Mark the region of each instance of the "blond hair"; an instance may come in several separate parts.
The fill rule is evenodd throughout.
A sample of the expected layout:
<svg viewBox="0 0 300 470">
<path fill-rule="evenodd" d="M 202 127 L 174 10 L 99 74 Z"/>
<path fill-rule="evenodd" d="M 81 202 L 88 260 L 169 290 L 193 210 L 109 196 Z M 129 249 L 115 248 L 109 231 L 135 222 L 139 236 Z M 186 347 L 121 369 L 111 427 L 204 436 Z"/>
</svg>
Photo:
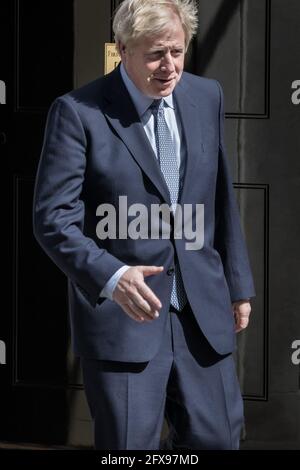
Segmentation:
<svg viewBox="0 0 300 470">
<path fill-rule="evenodd" d="M 123 43 L 125 45 L 130 45 L 143 36 L 150 36 L 158 34 L 166 29 L 170 23 L 172 13 L 176 13 L 181 22 L 185 35 L 185 45 L 187 49 L 191 40 L 197 29 L 198 20 L 197 19 L 197 8 L 194 0 L 124 0 L 116 10 L 113 23 L 113 29 L 115 36 L 115 41 Z"/>
</svg>

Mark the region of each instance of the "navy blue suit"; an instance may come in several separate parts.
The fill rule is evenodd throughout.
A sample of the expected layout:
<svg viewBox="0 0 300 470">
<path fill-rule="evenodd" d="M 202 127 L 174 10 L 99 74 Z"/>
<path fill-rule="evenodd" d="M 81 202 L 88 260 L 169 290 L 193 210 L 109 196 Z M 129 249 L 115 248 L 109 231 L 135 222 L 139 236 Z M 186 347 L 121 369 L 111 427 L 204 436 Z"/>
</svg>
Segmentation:
<svg viewBox="0 0 300 470">
<path fill-rule="evenodd" d="M 235 347 L 235 338 L 232 302 L 254 296 L 254 288 L 245 245 L 241 231 L 238 211 L 224 150 L 223 133 L 223 94 L 218 82 L 184 73 L 174 92 L 179 111 L 187 148 L 187 159 L 180 204 L 205 204 L 204 245 L 201 250 L 186 251 L 184 239 L 156 239 L 120 240 L 116 239 L 98 240 L 95 229 L 100 218 L 96 216 L 97 206 L 106 203 L 114 205 L 118 213 L 118 197 L 127 195 L 129 205 L 139 203 L 150 209 L 152 204 L 170 204 L 168 190 L 158 164 L 127 90 L 120 76 L 121 72 L 117 69 L 110 74 L 59 98 L 53 103 L 48 117 L 42 154 L 37 176 L 34 205 L 34 231 L 39 242 L 51 258 L 68 277 L 72 338 L 75 353 L 86 360 L 99 364 L 144 363 L 154 360 L 164 347 L 163 343 L 170 321 L 170 299 L 172 284 L 171 268 L 177 255 L 187 296 L 191 320 L 209 349 L 221 357 L 231 353 Z M 98 297 L 107 281 L 123 264 L 165 266 L 161 274 L 146 278 L 146 282 L 161 301 L 162 307 L 159 318 L 153 322 L 141 324 L 134 321 L 113 301 Z"/>
</svg>

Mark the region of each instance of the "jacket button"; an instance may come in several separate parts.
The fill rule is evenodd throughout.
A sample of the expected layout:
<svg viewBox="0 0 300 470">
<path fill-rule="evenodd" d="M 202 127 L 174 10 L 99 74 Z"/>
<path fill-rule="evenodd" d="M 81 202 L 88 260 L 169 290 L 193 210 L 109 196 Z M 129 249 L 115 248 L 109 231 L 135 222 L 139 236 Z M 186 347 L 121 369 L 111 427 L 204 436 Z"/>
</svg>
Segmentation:
<svg viewBox="0 0 300 470">
<path fill-rule="evenodd" d="M 174 273 L 175 272 L 174 267 L 172 267 L 167 270 L 167 274 L 168 276 L 172 276 Z"/>
</svg>

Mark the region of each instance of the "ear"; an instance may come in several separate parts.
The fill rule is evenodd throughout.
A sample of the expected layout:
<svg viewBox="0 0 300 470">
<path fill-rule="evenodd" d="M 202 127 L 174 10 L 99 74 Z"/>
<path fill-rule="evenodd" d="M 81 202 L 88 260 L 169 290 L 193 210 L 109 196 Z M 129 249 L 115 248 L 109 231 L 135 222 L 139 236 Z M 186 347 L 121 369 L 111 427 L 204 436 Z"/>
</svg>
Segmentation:
<svg viewBox="0 0 300 470">
<path fill-rule="evenodd" d="M 117 46 L 118 51 L 121 57 L 122 59 L 126 53 L 126 48 L 125 44 L 121 43 L 123 42 L 118 41 Z"/>
</svg>

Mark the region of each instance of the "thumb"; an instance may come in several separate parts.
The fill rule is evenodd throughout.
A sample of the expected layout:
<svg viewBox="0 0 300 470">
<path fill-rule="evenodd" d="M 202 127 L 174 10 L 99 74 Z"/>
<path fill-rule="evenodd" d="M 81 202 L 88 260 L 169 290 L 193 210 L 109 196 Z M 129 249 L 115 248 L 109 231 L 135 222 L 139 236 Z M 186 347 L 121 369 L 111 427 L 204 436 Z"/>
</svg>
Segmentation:
<svg viewBox="0 0 300 470">
<path fill-rule="evenodd" d="M 164 267 L 162 266 L 141 266 L 141 270 L 143 274 L 145 277 L 153 275 L 158 274 L 163 271 Z"/>
</svg>

